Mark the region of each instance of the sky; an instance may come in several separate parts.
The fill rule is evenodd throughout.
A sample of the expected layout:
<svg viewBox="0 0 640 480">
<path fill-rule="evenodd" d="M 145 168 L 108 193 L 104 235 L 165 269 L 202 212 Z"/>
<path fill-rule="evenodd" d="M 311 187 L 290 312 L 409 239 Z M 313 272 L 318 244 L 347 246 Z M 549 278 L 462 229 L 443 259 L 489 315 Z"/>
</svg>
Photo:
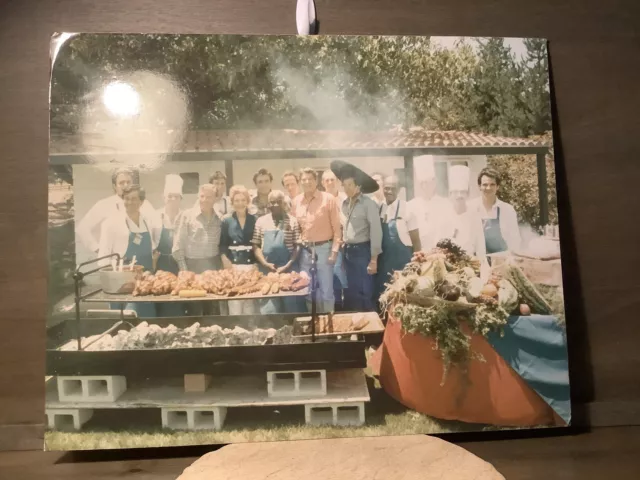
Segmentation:
<svg viewBox="0 0 640 480">
<path fill-rule="evenodd" d="M 526 51 L 522 38 L 505 38 L 504 40 L 506 45 L 510 46 L 517 60 L 520 60 L 524 55 Z M 432 42 L 446 48 L 452 48 L 455 46 L 455 42 L 463 38 L 466 38 L 471 41 L 474 37 L 446 36 L 448 37 L 431 37 Z"/>
</svg>

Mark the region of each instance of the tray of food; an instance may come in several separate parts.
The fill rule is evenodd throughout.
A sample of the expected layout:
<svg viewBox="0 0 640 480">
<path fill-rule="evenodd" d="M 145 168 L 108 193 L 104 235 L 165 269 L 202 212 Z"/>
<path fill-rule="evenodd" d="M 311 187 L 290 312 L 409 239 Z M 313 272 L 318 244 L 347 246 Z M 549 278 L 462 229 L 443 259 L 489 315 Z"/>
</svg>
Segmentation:
<svg viewBox="0 0 640 480">
<path fill-rule="evenodd" d="M 370 334 L 379 333 L 384 331 L 384 326 L 379 316 L 376 312 L 358 312 L 354 313 L 346 313 L 319 315 L 315 323 L 315 337 L 327 337 L 348 336 L 360 334 Z M 311 316 L 294 318 L 293 335 L 299 337 L 311 337 Z"/>
<path fill-rule="evenodd" d="M 257 270 L 244 272 L 228 270 L 206 271 L 201 274 L 186 271 L 180 272 L 177 276 L 169 272 L 159 271 L 155 275 L 146 271 L 137 278 L 133 291 L 129 294 L 112 294 L 101 291 L 85 299 L 88 302 L 156 302 L 200 300 L 255 299 L 260 298 L 308 295 L 309 278 L 304 272 L 276 273 L 263 274 Z"/>
</svg>

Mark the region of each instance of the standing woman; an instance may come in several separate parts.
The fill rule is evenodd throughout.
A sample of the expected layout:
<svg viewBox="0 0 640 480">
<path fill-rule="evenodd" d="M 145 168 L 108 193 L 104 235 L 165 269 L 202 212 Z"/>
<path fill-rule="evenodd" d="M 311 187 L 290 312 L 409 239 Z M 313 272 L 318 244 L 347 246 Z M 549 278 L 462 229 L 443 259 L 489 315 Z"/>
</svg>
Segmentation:
<svg viewBox="0 0 640 480">
<path fill-rule="evenodd" d="M 178 275 L 179 271 L 179 266 L 172 254 L 174 239 L 174 234 L 177 228 L 182 212 L 181 207 L 183 180 L 178 174 L 168 174 L 165 179 L 164 198 L 164 207 L 158 210 L 157 220 L 159 221 L 160 233 L 156 254 L 157 256 L 156 271 L 165 271 Z M 185 314 L 185 310 L 183 302 L 163 302 L 157 304 L 157 314 L 161 317 L 170 317 L 181 316 Z"/>
<path fill-rule="evenodd" d="M 244 186 L 236 185 L 231 188 L 229 197 L 234 212 L 224 217 L 222 221 L 220 247 L 222 262 L 225 269 L 232 269 L 240 271 L 257 270 L 256 260 L 253 251 L 252 241 L 256 222 L 256 217 L 248 212 L 248 208 L 251 198 L 248 191 Z M 258 312 L 255 300 L 229 300 L 228 305 L 230 315 L 251 315 Z"/>
<path fill-rule="evenodd" d="M 138 185 L 130 185 L 123 190 L 124 212 L 115 214 L 106 220 L 101 231 L 98 256 L 102 257 L 117 252 L 124 260 L 123 264 L 129 264 L 135 255 L 137 265 L 143 266 L 145 271 L 155 272 L 153 252 L 157 247 L 159 234 L 153 220 L 139 211 L 145 199 L 145 191 Z M 157 316 L 154 302 L 134 302 L 126 305 L 124 309 L 135 310 L 139 318 L 147 318 Z M 102 263 L 106 265 L 110 264 L 110 259 L 105 259 Z M 117 304 L 111 307 L 120 308 Z"/>
</svg>

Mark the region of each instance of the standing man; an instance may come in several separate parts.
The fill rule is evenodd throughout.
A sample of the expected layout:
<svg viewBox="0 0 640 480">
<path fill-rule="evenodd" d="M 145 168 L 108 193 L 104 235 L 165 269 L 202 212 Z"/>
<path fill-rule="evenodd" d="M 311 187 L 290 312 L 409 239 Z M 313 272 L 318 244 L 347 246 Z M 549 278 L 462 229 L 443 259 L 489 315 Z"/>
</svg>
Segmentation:
<svg viewBox="0 0 640 480">
<path fill-rule="evenodd" d="M 517 214 L 513 206 L 501 200 L 497 196 L 501 181 L 500 175 L 495 169 L 485 168 L 479 173 L 477 181 L 481 191 L 481 195 L 479 199 L 471 201 L 469 207 L 471 212 L 479 218 L 482 222 L 485 247 L 488 255 L 509 251 L 518 251 L 521 243 Z"/>
<path fill-rule="evenodd" d="M 262 272 L 266 274 L 271 272 L 284 273 L 294 270 L 300 251 L 301 232 L 297 220 L 291 215 L 286 212 L 285 197 L 283 192 L 275 190 L 268 195 L 270 213 L 259 218 L 256 223 L 252 242 L 255 256 Z M 298 303 L 295 297 L 268 298 L 261 302 L 260 313 L 264 314 L 283 313 L 292 313 L 298 311 L 296 307 Z"/>
<path fill-rule="evenodd" d="M 251 205 L 249 212 L 257 217 L 261 217 L 269 212 L 269 207 L 268 196 L 272 189 L 273 176 L 266 168 L 261 168 L 253 175 L 253 181 L 256 187 L 256 195 L 252 198 Z"/>
<path fill-rule="evenodd" d="M 293 171 L 289 170 L 284 173 L 281 180 L 283 186 L 287 193 L 289 206 L 292 202 L 300 193 L 299 182 L 299 176 Z"/>
<path fill-rule="evenodd" d="M 175 233 L 182 213 L 181 207 L 183 180 L 178 174 L 168 174 L 165 178 L 165 184 L 163 197 L 165 206 L 157 211 L 157 221 L 159 222 L 160 232 L 158 244 L 155 254 L 157 259 L 156 264 L 156 271 L 165 271 L 170 272 L 176 275 L 179 273 L 179 267 L 172 254 Z M 183 302 L 157 302 L 156 307 L 157 313 L 159 317 L 177 317 L 185 314 L 185 310 Z"/>
<path fill-rule="evenodd" d="M 200 186 L 199 193 L 199 205 L 183 213 L 180 220 L 173 247 L 173 255 L 181 271 L 187 270 L 198 274 L 208 270 L 217 270 L 221 268 L 220 249 L 219 249 L 221 233 L 221 220 L 213 208 L 214 202 L 217 194 L 216 187 L 210 184 Z"/>
<path fill-rule="evenodd" d="M 374 311 L 373 292 L 374 285 L 373 278 L 377 271 L 377 259 L 382 250 L 382 230 L 379 213 L 379 207 L 367 194 L 373 193 L 379 188 L 377 182 L 355 166 L 342 161 L 333 161 L 330 168 L 342 182 L 348 198 L 342 205 L 342 211 L 347 220 L 343 232 L 343 249 L 348 285 L 345 301 L 347 309 L 355 311 Z"/>
<path fill-rule="evenodd" d="M 98 201 L 92 207 L 78 224 L 76 231 L 80 241 L 87 249 L 97 255 L 100 246 L 99 242 L 103 222 L 118 212 L 124 214 L 125 210 L 123 200 L 123 193 L 126 188 L 134 184 L 139 184 L 139 170 L 130 168 L 119 168 L 113 172 L 111 178 L 114 194 Z M 139 211 L 150 219 L 154 217 L 154 210 L 149 201 L 144 199 Z"/>
<path fill-rule="evenodd" d="M 448 198 L 436 194 L 437 184 L 434 165 L 431 158 L 418 157 L 419 163 L 416 162 L 419 167 L 416 172 L 416 182 L 417 186 L 416 197 L 409 202 L 409 207 L 417 219 L 420 236 L 421 250 L 428 251 L 433 249 L 440 240 L 453 237 L 455 212 Z"/>
<path fill-rule="evenodd" d="M 341 239 L 341 227 L 339 209 L 335 198 L 326 192 L 322 192 L 317 189 L 317 172 L 310 168 L 304 168 L 300 175 L 303 194 L 296 197 L 293 203 L 293 216 L 297 219 L 301 229 L 301 242 L 303 249 L 301 255 L 301 270 L 310 275 L 313 256 L 317 257 L 317 273 L 318 291 L 316 295 L 318 313 L 328 313 L 334 311 L 333 270 L 340 247 Z"/>
<path fill-rule="evenodd" d="M 413 253 L 421 250 L 420 237 L 418 222 L 413 212 L 408 207 L 407 203 L 398 197 L 399 182 L 396 176 L 385 177 L 383 189 L 385 200 L 380 213 L 382 224 L 382 252 L 378 259 L 378 270 L 376 278 L 376 298 L 385 291 L 385 283 L 389 282 L 391 275 L 396 271 L 401 271 L 411 260 Z"/>
<path fill-rule="evenodd" d="M 214 209 L 221 218 L 232 212 L 231 202 L 228 196 L 226 195 L 227 187 L 226 183 L 227 179 L 226 175 L 220 171 L 216 171 L 209 177 L 209 183 L 215 186 L 217 191 L 216 198 L 214 202 Z"/>
<path fill-rule="evenodd" d="M 453 241 L 471 255 L 482 257 L 486 256 L 484 237 L 481 222 L 476 215 L 472 215 L 468 206 L 469 188 L 470 170 L 468 166 L 462 165 L 455 165 L 450 167 L 448 176 L 449 182 L 449 196 L 455 212 L 454 225 Z"/>
<path fill-rule="evenodd" d="M 343 261 L 343 253 L 341 249 L 338 254 L 334 268 L 334 296 L 336 300 L 336 311 L 344 310 L 344 297 L 348 284 L 346 272 Z M 328 169 L 323 172 L 321 182 L 326 192 L 332 195 L 336 198 L 340 212 L 341 223 L 343 229 L 346 222 L 346 218 L 342 212 L 342 206 L 347 197 L 345 193 L 339 190 L 339 181 L 331 169 Z"/>
<path fill-rule="evenodd" d="M 342 203 L 347 199 L 347 195 L 339 190 L 339 181 L 331 169 L 326 169 L 323 173 L 321 182 L 325 191 L 337 198 L 338 202 L 338 205 L 341 209 Z"/>
</svg>

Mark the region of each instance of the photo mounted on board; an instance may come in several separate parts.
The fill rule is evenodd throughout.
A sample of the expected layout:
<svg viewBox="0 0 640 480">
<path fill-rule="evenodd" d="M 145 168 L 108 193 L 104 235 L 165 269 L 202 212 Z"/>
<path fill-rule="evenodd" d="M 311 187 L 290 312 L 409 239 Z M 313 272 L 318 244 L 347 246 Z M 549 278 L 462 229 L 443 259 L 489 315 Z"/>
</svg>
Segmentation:
<svg viewBox="0 0 640 480">
<path fill-rule="evenodd" d="M 379 435 L 428 434 L 495 429 L 569 426 L 571 415 L 546 42 L 540 39 L 443 37 L 78 34 L 56 36 L 51 81 L 49 178 L 49 242 L 50 278 L 46 360 L 47 450 L 101 449 Z"/>
</svg>

